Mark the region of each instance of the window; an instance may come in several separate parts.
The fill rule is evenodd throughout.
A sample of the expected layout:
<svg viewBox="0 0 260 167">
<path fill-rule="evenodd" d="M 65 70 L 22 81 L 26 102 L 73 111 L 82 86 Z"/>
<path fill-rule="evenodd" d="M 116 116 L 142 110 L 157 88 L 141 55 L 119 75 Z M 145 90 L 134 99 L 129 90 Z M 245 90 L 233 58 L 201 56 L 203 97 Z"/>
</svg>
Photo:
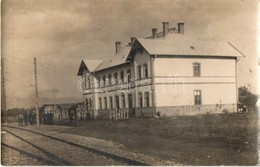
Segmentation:
<svg viewBox="0 0 260 167">
<path fill-rule="evenodd" d="M 92 99 L 89 99 L 89 109 L 92 109 L 93 105 L 92 107 Z"/>
<path fill-rule="evenodd" d="M 87 75 L 84 79 L 84 89 L 88 89 L 88 88 Z"/>
<path fill-rule="evenodd" d="M 125 95 L 123 93 L 121 97 L 122 97 L 122 108 L 125 108 L 126 107 L 125 102 Z"/>
<path fill-rule="evenodd" d="M 88 99 L 85 99 L 86 103 L 86 108 L 88 111 L 89 107 L 89 103 Z"/>
<path fill-rule="evenodd" d="M 194 95 L 195 99 L 194 97 L 195 101 L 195 105 L 201 105 L 201 91 L 200 90 L 196 90 L 194 91 Z"/>
<path fill-rule="evenodd" d="M 109 74 L 108 77 L 108 85 L 109 87 L 112 83 L 111 77 L 112 79 L 111 74 Z"/>
<path fill-rule="evenodd" d="M 117 84 L 118 82 L 118 74 L 116 73 L 114 73 L 114 84 Z"/>
<path fill-rule="evenodd" d="M 100 87 L 100 83 L 101 81 L 100 77 L 97 77 L 97 87 L 99 88 Z"/>
<path fill-rule="evenodd" d="M 111 96 L 109 97 L 110 109 L 113 109 L 113 97 Z"/>
<path fill-rule="evenodd" d="M 128 94 L 128 108 L 132 108 L 132 94 Z"/>
<path fill-rule="evenodd" d="M 107 97 L 104 97 L 104 108 L 107 109 Z"/>
<path fill-rule="evenodd" d="M 106 84 L 106 76 L 104 74 L 103 79 L 103 85 L 105 88 Z"/>
<path fill-rule="evenodd" d="M 120 74 L 120 82 L 123 83 L 124 83 L 124 71 L 121 71 Z"/>
<path fill-rule="evenodd" d="M 149 99 L 149 92 L 145 92 L 145 103 L 146 107 L 149 107 L 150 106 Z"/>
<path fill-rule="evenodd" d="M 120 108 L 119 103 L 119 96 L 115 96 L 115 105 L 116 109 L 119 109 Z"/>
<path fill-rule="evenodd" d="M 137 68 L 137 75 L 138 73 L 137 78 L 137 79 L 141 79 L 141 68 L 140 64 Z"/>
<path fill-rule="evenodd" d="M 200 63 L 193 63 L 193 75 L 196 76 L 200 76 Z"/>
<path fill-rule="evenodd" d="M 127 81 L 130 82 L 131 82 L 131 70 L 129 68 L 127 71 Z"/>
<path fill-rule="evenodd" d="M 92 88 L 90 80 L 90 77 L 87 78 L 88 85 L 88 89 Z"/>
<path fill-rule="evenodd" d="M 103 99 L 99 98 L 99 109 L 102 109 L 102 100 Z"/>
<path fill-rule="evenodd" d="M 144 78 L 148 78 L 148 68 L 147 64 L 144 64 L 143 68 L 144 72 Z"/>
<path fill-rule="evenodd" d="M 138 95 L 139 103 L 139 107 L 143 107 L 143 101 L 142 97 L 142 93 L 141 91 Z"/>
</svg>

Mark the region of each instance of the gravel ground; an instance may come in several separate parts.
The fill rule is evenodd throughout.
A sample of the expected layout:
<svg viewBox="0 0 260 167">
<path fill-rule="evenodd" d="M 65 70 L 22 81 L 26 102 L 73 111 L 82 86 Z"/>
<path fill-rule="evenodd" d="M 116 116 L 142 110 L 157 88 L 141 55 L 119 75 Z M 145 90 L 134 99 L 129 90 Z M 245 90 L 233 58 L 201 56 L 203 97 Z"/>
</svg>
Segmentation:
<svg viewBox="0 0 260 167">
<path fill-rule="evenodd" d="M 121 144 L 96 138 L 58 132 L 62 130 L 66 131 L 71 128 L 64 126 L 47 126 L 45 125 L 38 128 L 34 126 L 27 126 L 22 128 L 35 131 L 40 133 L 76 144 L 77 145 L 72 145 L 69 143 L 60 141 L 30 132 L 12 128 L 2 127 L 2 165 L 132 165 L 131 162 L 135 162 L 150 165 L 181 165 L 172 160 L 164 160 L 158 157 L 145 155 L 140 153 L 133 152 L 128 150 Z M 117 157 L 123 157 L 131 161 L 129 162 L 118 159 Z M 95 150 L 94 152 L 90 150 Z"/>
</svg>

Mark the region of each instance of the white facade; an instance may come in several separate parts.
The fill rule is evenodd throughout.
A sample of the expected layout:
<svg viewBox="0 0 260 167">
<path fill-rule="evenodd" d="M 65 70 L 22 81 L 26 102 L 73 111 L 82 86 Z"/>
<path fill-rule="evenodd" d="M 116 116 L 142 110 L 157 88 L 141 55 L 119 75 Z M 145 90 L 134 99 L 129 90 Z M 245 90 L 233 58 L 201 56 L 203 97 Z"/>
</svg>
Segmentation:
<svg viewBox="0 0 260 167">
<path fill-rule="evenodd" d="M 157 114 L 167 116 L 226 112 L 232 112 L 236 111 L 237 95 L 236 72 L 236 66 L 237 56 L 230 46 L 225 44 L 211 44 L 195 42 L 191 47 L 192 41 L 186 46 L 188 42 L 176 43 L 176 38 L 168 37 L 177 32 L 170 32 L 159 39 L 137 39 L 129 45 L 121 53 L 119 48 L 116 49 L 117 53 L 113 58 L 102 62 L 94 68 L 90 69 L 87 64 L 83 60 L 78 73 L 85 80 L 83 94 L 84 100 L 84 108 L 94 117 L 101 115 L 106 115 L 110 110 L 114 110 L 120 108 L 127 108 L 132 115 L 139 116 L 152 116 Z M 173 40 L 179 48 L 168 48 Z M 178 34 L 178 39 L 182 38 L 185 34 Z M 119 47 L 120 43 L 116 43 L 116 47 Z M 131 77 L 128 77 L 129 73 Z M 90 84 L 91 86 L 85 86 Z"/>
</svg>

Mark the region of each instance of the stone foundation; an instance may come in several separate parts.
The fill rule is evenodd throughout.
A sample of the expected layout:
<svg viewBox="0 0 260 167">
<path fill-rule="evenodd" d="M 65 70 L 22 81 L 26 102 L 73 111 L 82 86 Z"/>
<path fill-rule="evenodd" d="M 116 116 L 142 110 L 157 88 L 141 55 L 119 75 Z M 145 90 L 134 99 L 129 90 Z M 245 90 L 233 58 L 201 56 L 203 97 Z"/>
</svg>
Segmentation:
<svg viewBox="0 0 260 167">
<path fill-rule="evenodd" d="M 194 106 L 196 105 L 188 106 L 171 106 L 161 107 L 157 107 L 157 112 L 159 112 L 161 117 L 165 116 L 167 117 L 172 116 L 185 115 L 189 115 L 208 114 L 214 114 L 225 113 L 229 113 L 236 112 L 237 110 L 237 105 L 235 104 L 223 104 L 219 105 L 208 105 Z"/>
<path fill-rule="evenodd" d="M 168 106 L 156 107 L 156 112 L 159 113 L 160 117 L 168 117 L 186 115 L 191 115 L 210 114 L 215 114 L 228 113 L 237 112 L 237 105 L 235 104 L 220 104 L 222 105 L 216 104 L 218 105 L 205 105 L 197 106 L 193 105 L 187 106 Z M 133 112 L 136 117 L 153 117 L 155 116 L 154 111 L 152 107 L 146 107 L 144 108 L 133 108 L 134 112 Z M 103 117 L 104 118 L 109 118 L 109 112 L 111 110 L 98 110 L 98 114 L 97 114 L 99 118 Z"/>
<path fill-rule="evenodd" d="M 145 108 L 137 108 L 133 109 L 135 110 L 135 116 L 138 117 L 153 117 L 154 115 L 153 108 L 149 107 Z"/>
</svg>

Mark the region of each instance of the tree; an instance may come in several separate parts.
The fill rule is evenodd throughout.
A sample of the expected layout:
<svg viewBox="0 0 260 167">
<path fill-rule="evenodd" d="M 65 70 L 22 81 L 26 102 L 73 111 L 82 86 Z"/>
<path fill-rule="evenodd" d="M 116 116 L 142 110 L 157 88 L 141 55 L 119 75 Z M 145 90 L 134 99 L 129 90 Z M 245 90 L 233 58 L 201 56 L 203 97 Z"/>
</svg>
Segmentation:
<svg viewBox="0 0 260 167">
<path fill-rule="evenodd" d="M 249 87 L 243 86 L 242 86 L 238 88 L 239 100 L 239 102 L 243 104 L 247 107 L 249 111 L 251 111 L 255 109 L 256 109 L 256 105 L 258 98 L 258 96 L 252 93 L 248 88 Z"/>
</svg>

